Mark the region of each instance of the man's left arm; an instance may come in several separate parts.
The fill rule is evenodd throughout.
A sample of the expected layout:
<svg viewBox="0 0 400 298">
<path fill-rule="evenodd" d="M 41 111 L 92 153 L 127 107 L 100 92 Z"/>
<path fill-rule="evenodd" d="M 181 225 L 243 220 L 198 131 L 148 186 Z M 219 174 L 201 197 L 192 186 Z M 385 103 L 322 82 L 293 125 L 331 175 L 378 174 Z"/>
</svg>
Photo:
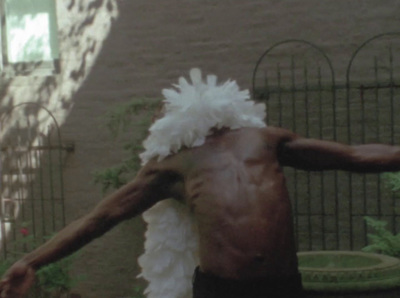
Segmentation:
<svg viewBox="0 0 400 298">
<path fill-rule="evenodd" d="M 316 171 L 321 170 L 343 170 L 355 172 L 361 172 L 370 173 L 377 172 L 400 171 L 400 147 L 381 144 L 369 144 L 352 146 L 330 141 L 324 141 L 313 139 L 308 139 L 296 136 L 282 144 L 279 156 L 281 163 L 285 165 L 306 170 Z"/>
</svg>

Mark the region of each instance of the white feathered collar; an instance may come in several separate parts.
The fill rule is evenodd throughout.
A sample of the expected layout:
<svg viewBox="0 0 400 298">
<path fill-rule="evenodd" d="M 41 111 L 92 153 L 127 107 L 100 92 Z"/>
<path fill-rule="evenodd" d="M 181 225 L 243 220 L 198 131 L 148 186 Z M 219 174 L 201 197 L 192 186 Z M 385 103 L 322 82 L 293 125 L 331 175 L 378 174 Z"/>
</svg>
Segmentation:
<svg viewBox="0 0 400 298">
<path fill-rule="evenodd" d="M 265 127 L 264 119 L 266 115 L 264 104 L 257 104 L 249 99 L 249 90 L 240 91 L 238 86 L 235 81 L 228 81 L 221 85 L 217 85 L 217 77 L 214 75 L 208 75 L 205 82 L 203 82 L 200 69 L 193 69 L 189 72 L 193 84 L 189 84 L 185 78 L 181 77 L 175 89 L 163 89 L 165 113 L 164 117 L 156 121 L 149 129 L 150 133 L 148 137 L 143 143 L 145 151 L 140 156 L 143 164 L 147 163 L 150 159 L 156 157 L 160 160 L 171 154 L 175 153 L 183 147 L 195 147 L 203 144 L 207 135 L 209 135 L 212 128 L 218 128 L 226 127 L 231 129 L 235 129 L 243 127 Z"/>
</svg>

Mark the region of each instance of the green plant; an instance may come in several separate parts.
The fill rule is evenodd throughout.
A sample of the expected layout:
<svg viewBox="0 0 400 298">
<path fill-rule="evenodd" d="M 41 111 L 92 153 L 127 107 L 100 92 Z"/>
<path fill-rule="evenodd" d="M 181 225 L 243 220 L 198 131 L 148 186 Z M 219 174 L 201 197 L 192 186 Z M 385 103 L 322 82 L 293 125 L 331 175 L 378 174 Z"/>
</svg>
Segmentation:
<svg viewBox="0 0 400 298">
<path fill-rule="evenodd" d="M 400 234 L 395 235 L 387 229 L 387 222 L 379 220 L 366 216 L 364 218 L 368 226 L 372 228 L 376 232 L 373 234 L 368 234 L 368 239 L 372 242 L 361 250 L 368 252 L 373 252 L 380 253 L 396 257 L 400 257 Z"/>
<path fill-rule="evenodd" d="M 14 261 L 9 259 L 5 259 L 0 262 L 0 276 L 3 276 L 4 274 L 8 269 L 14 262 Z"/>
<path fill-rule="evenodd" d="M 400 190 L 400 172 L 387 172 L 389 173 L 384 173 L 381 175 L 386 186 L 391 189 L 394 193 L 398 195 Z"/>
<path fill-rule="evenodd" d="M 145 137 L 153 115 L 157 108 L 160 107 L 160 100 L 147 99 L 137 100 L 137 99 L 129 103 L 119 106 L 106 114 L 107 121 L 106 126 L 115 140 L 122 132 L 131 134 L 129 140 L 123 146 L 124 150 L 127 151 L 128 158 L 124 160 L 119 164 L 113 166 L 99 171 L 94 172 L 94 183 L 102 185 L 102 191 L 105 192 L 109 189 L 116 189 L 127 183 L 137 171 L 140 166 L 140 161 L 138 154 L 143 150 L 142 141 Z"/>
<path fill-rule="evenodd" d="M 45 292 L 49 294 L 60 293 L 58 294 L 67 293 L 76 285 L 78 281 L 82 280 L 82 277 L 72 277 L 69 273 L 70 270 L 76 255 L 71 255 L 57 262 L 49 264 L 40 269 L 37 273 L 38 284 L 41 289 Z"/>
<path fill-rule="evenodd" d="M 107 113 L 107 121 L 106 125 L 113 136 L 117 136 L 120 132 L 132 127 L 129 126 L 132 124 L 132 116 L 138 116 L 143 113 L 148 116 L 149 115 L 153 115 L 155 110 L 160 107 L 160 99 L 135 99 L 130 102 L 119 106 L 118 106 L 111 111 Z"/>
<path fill-rule="evenodd" d="M 127 104 L 119 106 L 108 113 L 106 126 L 115 140 L 121 133 L 132 133 L 129 141 L 124 144 L 123 148 L 127 153 L 128 158 L 122 161 L 121 163 L 94 173 L 94 182 L 101 185 L 103 193 L 110 189 L 116 189 L 127 183 L 128 180 L 136 173 L 140 166 L 140 159 L 138 155 L 143 150 L 142 143 L 143 139 L 145 138 L 155 112 L 160 106 L 160 99 L 153 100 L 148 99 L 144 100 L 135 100 Z M 140 285 L 133 288 L 133 295 L 129 298 L 144 298 L 143 289 Z"/>
<path fill-rule="evenodd" d="M 64 294 L 68 293 L 78 282 L 82 280 L 82 276 L 71 277 L 69 273 L 77 253 L 64 258 L 57 262 L 44 266 L 36 272 L 36 280 L 34 285 L 28 295 L 31 298 L 55 298 L 60 297 Z M 18 260 L 21 255 L 23 255 L 26 249 L 32 250 L 40 244 L 33 235 L 30 235 L 25 223 L 20 230 L 21 238 L 14 243 L 13 246 L 23 248 L 23 251 L 15 250 L 16 251 L 11 251 L 7 258 L 0 263 L 0 275 L 3 275 L 14 262 Z M 51 237 L 43 237 L 46 239 Z"/>
<path fill-rule="evenodd" d="M 368 252 L 375 252 L 384 254 L 396 257 L 400 257 L 400 234 L 395 235 L 387 229 L 387 222 L 380 220 L 374 219 L 370 217 L 366 216 L 364 218 L 368 227 L 372 228 L 374 230 L 374 234 L 367 234 L 369 241 L 370 239 L 370 244 L 363 248 L 362 250 Z M 394 194 L 399 195 L 400 191 L 400 172 L 384 173 L 381 175 L 384 185 L 391 190 Z"/>
<path fill-rule="evenodd" d="M 133 296 L 127 297 L 130 298 L 143 298 L 145 297 L 143 293 L 143 289 L 144 290 L 142 286 L 135 286 L 133 290 L 134 293 Z"/>
</svg>

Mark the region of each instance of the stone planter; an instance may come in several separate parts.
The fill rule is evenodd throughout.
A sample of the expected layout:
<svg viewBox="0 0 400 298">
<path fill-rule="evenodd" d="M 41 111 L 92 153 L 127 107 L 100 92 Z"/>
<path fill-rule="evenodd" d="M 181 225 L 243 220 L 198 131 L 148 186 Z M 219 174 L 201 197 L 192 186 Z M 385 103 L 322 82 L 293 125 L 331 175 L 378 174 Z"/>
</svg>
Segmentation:
<svg viewBox="0 0 400 298">
<path fill-rule="evenodd" d="M 309 297 L 327 297 L 331 298 L 352 297 L 391 298 L 400 297 L 400 259 L 378 254 L 349 251 L 312 251 L 298 253 L 299 263 L 299 269 L 302 275 L 303 286 Z"/>
</svg>

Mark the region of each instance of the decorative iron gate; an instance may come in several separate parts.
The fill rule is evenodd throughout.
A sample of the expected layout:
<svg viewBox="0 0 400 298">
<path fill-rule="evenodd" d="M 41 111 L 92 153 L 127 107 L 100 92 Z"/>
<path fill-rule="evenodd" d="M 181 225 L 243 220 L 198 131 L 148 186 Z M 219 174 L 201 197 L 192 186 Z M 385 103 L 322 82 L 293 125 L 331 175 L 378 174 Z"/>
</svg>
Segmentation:
<svg viewBox="0 0 400 298">
<path fill-rule="evenodd" d="M 1 167 L 0 194 L 1 198 L 0 211 L 0 217 L 1 257 L 6 258 L 12 258 L 33 248 L 47 237 L 65 225 L 63 181 L 62 168 L 65 149 L 62 145 L 59 128 L 55 117 L 45 108 L 35 103 L 24 103 L 15 106 L 10 110 L 2 115 L 0 123 L 1 127 L 0 156 Z"/>
<path fill-rule="evenodd" d="M 399 143 L 400 129 L 400 84 L 400 59 L 396 59 L 400 52 L 400 33 L 385 33 L 369 39 L 356 49 L 347 65 L 345 80 L 342 84 L 338 83 L 332 62 L 322 49 L 311 43 L 301 40 L 290 40 L 279 42 L 266 50 L 257 63 L 253 73 L 253 98 L 267 102 L 268 124 L 288 128 L 303 136 L 354 144 L 377 142 L 390 144 Z M 295 229 L 299 250 L 336 249 L 358 249 L 366 245 L 368 231 L 363 217 L 367 215 L 387 221 L 391 230 L 396 233 L 400 231 L 400 202 L 386 186 L 379 174 L 351 174 L 340 171 L 308 172 L 290 169 L 285 169 L 292 200 L 295 219 Z"/>
</svg>

